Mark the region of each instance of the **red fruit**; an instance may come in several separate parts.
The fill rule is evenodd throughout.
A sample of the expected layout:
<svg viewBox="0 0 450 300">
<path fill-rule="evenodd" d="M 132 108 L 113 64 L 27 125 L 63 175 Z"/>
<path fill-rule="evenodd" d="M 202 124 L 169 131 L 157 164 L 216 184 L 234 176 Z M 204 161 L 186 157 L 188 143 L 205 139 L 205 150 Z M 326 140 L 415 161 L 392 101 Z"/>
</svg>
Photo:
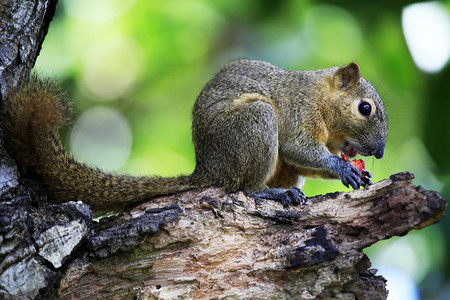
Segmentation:
<svg viewBox="0 0 450 300">
<path fill-rule="evenodd" d="M 346 161 L 350 163 L 351 165 L 355 167 L 359 170 L 361 174 L 360 177 L 362 178 L 364 177 L 363 173 L 365 170 L 365 165 L 363 160 L 361 159 L 355 159 L 351 161 L 350 161 L 344 153 L 341 153 L 341 157 Z"/>
<path fill-rule="evenodd" d="M 351 161 L 350 160 L 350 164 L 355 167 L 358 168 L 361 173 L 365 170 L 365 165 L 362 159 L 356 159 Z"/>
</svg>

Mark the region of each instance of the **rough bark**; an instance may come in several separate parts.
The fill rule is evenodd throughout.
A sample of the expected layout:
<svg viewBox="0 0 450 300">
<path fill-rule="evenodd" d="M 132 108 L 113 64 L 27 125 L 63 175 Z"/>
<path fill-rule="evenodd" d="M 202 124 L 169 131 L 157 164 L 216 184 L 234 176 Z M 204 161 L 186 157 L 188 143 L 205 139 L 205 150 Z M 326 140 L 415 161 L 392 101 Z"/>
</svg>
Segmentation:
<svg viewBox="0 0 450 300">
<path fill-rule="evenodd" d="M 6 99 L 9 93 L 21 82 L 28 77 L 39 53 L 50 22 L 55 12 L 57 0 L 25 0 L 21 1 L 9 0 L 0 0 L 0 99 Z M 4 194 L 18 185 L 18 177 L 16 163 L 7 155 L 2 141 L 4 141 L 3 118 L 0 118 L 0 197 L 4 197 Z M 3 108 L 2 101 L 0 101 L 0 114 L 3 115 Z"/>
<path fill-rule="evenodd" d="M 3 103 L 11 91 L 21 82 L 28 77 L 39 53 L 50 22 L 55 12 L 57 0 L 0 0 L 0 100 L 0 171 L 0 298 L 20 298 L 20 294 L 30 298 L 39 295 L 39 289 L 44 288 L 47 281 L 38 279 L 49 278 L 49 273 L 46 268 L 40 268 L 39 258 L 35 258 L 37 240 L 33 240 L 30 230 L 37 229 L 34 236 L 38 237 L 40 228 L 45 227 L 44 223 L 40 224 L 31 224 L 34 220 L 30 219 L 30 215 L 38 215 L 37 211 L 28 206 L 31 198 L 39 202 L 40 194 L 45 195 L 46 192 L 37 192 L 41 190 L 39 181 L 29 185 L 26 181 L 19 182 L 19 177 L 17 165 L 6 152 L 4 145 Z M 42 295 L 46 293 L 42 290 Z"/>
<path fill-rule="evenodd" d="M 0 142 L 0 298 L 13 299 L 27 298 L 36 299 L 133 299 L 213 298 L 268 299 L 386 299 L 385 280 L 370 269 L 370 261 L 361 250 L 378 241 L 438 222 L 442 217 L 447 202 L 437 193 L 411 185 L 412 174 L 401 173 L 374 185 L 369 189 L 310 198 L 305 206 L 284 208 L 278 203 L 248 197 L 242 192 L 227 194 L 219 189 L 196 190 L 152 200 L 121 214 L 94 222 L 88 207 L 80 202 L 71 202 L 60 205 L 51 204 L 48 193 L 31 173 L 21 172 L 20 178 L 14 161 L 9 158 Z M 4 0 L 1 4 L 0 35 L 0 95 L 4 100 L 12 88 L 28 76 L 38 54 L 57 1 L 31 0 L 18 1 Z M 3 126 L 0 118 L 0 139 L 3 140 Z"/>
<path fill-rule="evenodd" d="M 278 203 L 245 196 L 242 192 L 227 194 L 219 189 L 210 189 L 188 192 L 158 199 L 141 205 L 126 213 L 94 224 L 92 233 L 86 236 L 86 246 L 63 272 L 57 296 L 63 299 L 98 297 L 114 298 L 169 299 L 179 298 L 192 299 L 385 299 L 387 294 L 383 277 L 376 275 L 362 249 L 378 241 L 396 235 L 404 235 L 412 229 L 420 229 L 442 219 L 446 201 L 437 193 L 424 190 L 411 184 L 412 174 L 400 173 L 374 185 L 367 190 L 331 194 L 310 198 L 305 206 L 284 208 Z"/>
<path fill-rule="evenodd" d="M 21 200 L 22 209 L 18 211 L 19 203 L 0 214 L 11 216 L 8 224 L 2 224 L 3 239 L 0 248 L 3 260 L 0 266 L 0 291 L 3 296 L 13 298 L 19 296 L 66 299 L 175 299 L 386 299 L 385 280 L 370 268 L 370 261 L 361 251 L 376 242 L 397 235 L 401 236 L 439 221 L 443 217 L 446 201 L 436 192 L 428 191 L 411 183 L 413 175 L 405 172 L 393 175 L 388 179 L 375 184 L 367 190 L 330 194 L 309 198 L 307 204 L 299 207 L 283 208 L 280 203 L 249 197 L 241 192 L 228 194 L 220 189 L 195 190 L 150 201 L 119 215 L 92 222 L 89 208 L 80 202 L 55 205 L 47 202 L 41 191 L 30 188 L 33 194 Z M 30 179 L 29 188 L 35 184 Z"/>
</svg>

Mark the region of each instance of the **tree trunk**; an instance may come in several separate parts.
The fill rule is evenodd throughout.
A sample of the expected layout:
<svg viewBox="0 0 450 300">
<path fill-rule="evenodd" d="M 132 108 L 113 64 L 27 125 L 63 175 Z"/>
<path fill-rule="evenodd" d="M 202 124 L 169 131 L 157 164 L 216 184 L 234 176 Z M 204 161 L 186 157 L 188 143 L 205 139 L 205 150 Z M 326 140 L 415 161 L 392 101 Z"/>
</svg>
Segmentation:
<svg viewBox="0 0 450 300">
<path fill-rule="evenodd" d="M 366 190 L 330 194 L 309 198 L 307 204 L 299 207 L 283 208 L 279 203 L 250 197 L 241 192 L 228 194 L 217 188 L 197 190 L 151 200 L 116 216 L 103 219 L 99 222 L 92 221 L 90 209 L 81 202 L 70 202 L 60 205 L 50 204 L 47 192 L 32 174 L 21 172 L 20 178 L 15 163 L 6 154 L 3 143 L 0 147 L 0 298 L 69 299 L 192 299 L 386 299 L 385 279 L 375 274 L 362 250 L 378 241 L 397 235 L 404 235 L 412 229 L 420 229 L 437 222 L 443 217 L 446 201 L 437 193 L 411 185 L 413 175 L 406 172 L 393 175 L 388 179 L 375 184 Z M 2 100 L 6 99 L 11 89 L 27 77 L 35 61 L 56 6 L 56 1 L 4 1 L 2 5 L 0 56 L 0 85 Z M 0 123 L 0 138 L 4 134 Z"/>
<path fill-rule="evenodd" d="M 40 50 L 51 20 L 55 12 L 57 0 L 24 0 L 20 1 L 8 0 L 0 0 L 0 100 L 0 114 L 3 116 L 4 112 L 3 107 L 3 100 L 7 98 L 8 94 L 21 82 L 28 78 Z M 0 120 L 0 200 L 4 199 L 6 193 L 11 189 L 18 185 L 18 177 L 16 164 L 7 154 L 3 145 L 4 137 L 3 117 Z"/>
</svg>

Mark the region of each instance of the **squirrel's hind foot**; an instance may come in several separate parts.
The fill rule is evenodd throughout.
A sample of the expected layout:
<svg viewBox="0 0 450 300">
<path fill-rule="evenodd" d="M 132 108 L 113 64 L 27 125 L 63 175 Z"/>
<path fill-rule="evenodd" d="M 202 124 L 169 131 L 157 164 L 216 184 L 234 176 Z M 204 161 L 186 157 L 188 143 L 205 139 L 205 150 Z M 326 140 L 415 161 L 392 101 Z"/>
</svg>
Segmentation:
<svg viewBox="0 0 450 300">
<path fill-rule="evenodd" d="M 275 188 L 271 188 L 265 189 L 259 192 L 251 194 L 251 196 L 270 200 L 274 200 L 279 202 L 285 207 L 301 205 L 305 204 L 307 199 L 305 195 L 301 189 L 297 187 L 292 187 L 287 189 Z"/>
</svg>

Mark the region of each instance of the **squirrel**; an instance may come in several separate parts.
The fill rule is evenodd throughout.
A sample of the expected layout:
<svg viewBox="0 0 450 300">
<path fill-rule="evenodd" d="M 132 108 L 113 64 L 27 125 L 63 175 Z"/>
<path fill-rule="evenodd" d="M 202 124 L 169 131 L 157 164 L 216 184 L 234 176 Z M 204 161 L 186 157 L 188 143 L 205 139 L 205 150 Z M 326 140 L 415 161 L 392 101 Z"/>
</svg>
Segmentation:
<svg viewBox="0 0 450 300">
<path fill-rule="evenodd" d="M 382 100 L 372 85 L 362 77 L 359 65 L 354 62 L 344 66 L 312 71 L 296 71 L 283 69 L 266 62 L 244 59 L 230 63 L 218 71 L 201 91 L 193 107 L 192 133 L 196 158 L 195 170 L 190 175 L 170 178 L 152 177 L 138 177 L 105 172 L 80 162 L 65 151 L 59 138 L 58 130 L 70 121 L 71 104 L 57 85 L 48 80 L 41 80 L 33 76 L 7 99 L 5 126 L 7 130 L 7 148 L 11 155 L 22 165 L 38 174 L 52 193 L 57 202 L 80 200 L 88 204 L 94 212 L 117 212 L 155 197 L 203 187 L 220 187 L 229 192 L 242 190 L 258 197 L 280 200 L 284 205 L 302 203 L 306 200 L 303 192 L 296 186 L 299 176 L 340 179 L 344 185 L 357 189 L 371 185 L 369 172 L 362 173 L 338 155 L 342 152 L 352 158 L 358 153 L 365 156 L 383 157 L 388 127 L 387 116 Z"/>
</svg>

